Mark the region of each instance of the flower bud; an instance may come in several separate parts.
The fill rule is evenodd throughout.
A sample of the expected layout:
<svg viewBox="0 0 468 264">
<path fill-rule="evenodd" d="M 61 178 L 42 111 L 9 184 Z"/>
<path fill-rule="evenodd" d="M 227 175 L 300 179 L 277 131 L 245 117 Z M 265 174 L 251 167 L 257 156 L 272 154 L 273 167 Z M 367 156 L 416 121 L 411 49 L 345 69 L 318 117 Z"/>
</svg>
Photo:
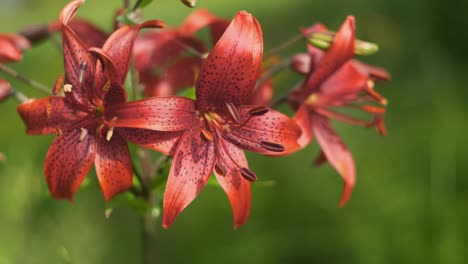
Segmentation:
<svg viewBox="0 0 468 264">
<path fill-rule="evenodd" d="M 310 35 L 308 39 L 309 43 L 316 47 L 321 49 L 326 50 L 330 47 L 334 39 L 336 33 L 330 32 L 317 32 L 319 33 L 314 33 Z M 369 42 L 357 39 L 356 39 L 354 43 L 354 55 L 360 55 L 365 56 L 372 55 L 378 52 L 379 48 L 376 43 Z"/>
</svg>

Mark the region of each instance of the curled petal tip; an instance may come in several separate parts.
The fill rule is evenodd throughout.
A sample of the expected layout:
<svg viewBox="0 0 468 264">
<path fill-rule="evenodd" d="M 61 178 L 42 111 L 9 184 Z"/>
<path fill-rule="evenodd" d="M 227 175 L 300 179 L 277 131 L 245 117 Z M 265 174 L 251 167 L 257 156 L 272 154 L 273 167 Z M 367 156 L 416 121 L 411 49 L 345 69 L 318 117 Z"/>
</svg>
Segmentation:
<svg viewBox="0 0 468 264">
<path fill-rule="evenodd" d="M 353 190 L 354 184 L 351 184 L 345 183 L 344 189 L 339 204 L 340 207 L 344 207 L 347 203 L 351 197 L 352 192 Z"/>
<path fill-rule="evenodd" d="M 75 0 L 66 5 L 62 10 L 60 14 L 59 20 L 60 20 L 62 24 L 67 25 L 71 19 L 75 16 L 76 13 L 78 8 L 86 1 L 84 0 Z"/>
</svg>

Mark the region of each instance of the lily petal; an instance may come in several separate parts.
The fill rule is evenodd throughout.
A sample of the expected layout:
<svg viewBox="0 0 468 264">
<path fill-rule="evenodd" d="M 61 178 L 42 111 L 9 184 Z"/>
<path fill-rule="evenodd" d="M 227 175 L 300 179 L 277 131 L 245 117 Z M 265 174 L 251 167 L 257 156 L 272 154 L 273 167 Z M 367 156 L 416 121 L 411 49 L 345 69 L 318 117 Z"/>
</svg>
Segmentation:
<svg viewBox="0 0 468 264">
<path fill-rule="evenodd" d="M 193 87 L 197 75 L 202 62 L 200 58 L 193 57 L 195 58 L 185 58 L 178 61 L 169 67 L 166 72 L 162 78 L 155 76 L 151 73 L 147 72 L 143 73 L 143 78 L 140 78 L 142 83 L 144 83 L 145 88 L 144 92 L 146 97 L 155 96 L 168 96 L 175 95 L 176 93 L 184 88 Z"/>
<path fill-rule="evenodd" d="M 273 95 L 273 81 L 274 80 L 270 79 L 261 84 L 261 85 L 255 88 L 251 94 L 247 102 L 248 105 L 256 105 L 265 106 L 269 105 L 272 99 Z"/>
<path fill-rule="evenodd" d="M 203 64 L 196 85 L 197 109 L 201 110 L 214 107 L 220 109 L 224 109 L 225 103 L 232 103 L 235 107 L 245 103 L 255 85 L 260 69 L 263 51 L 263 40 L 261 28 L 257 20 L 250 14 L 244 11 L 240 11 L 234 18 Z"/>
<path fill-rule="evenodd" d="M 81 183 L 89 171 L 93 163 L 96 152 L 96 145 L 95 138 L 91 133 L 80 142 L 80 129 L 75 129 L 55 138 L 48 151 L 45 162 L 44 169 L 45 178 L 52 196 L 57 199 L 67 199 L 71 201 L 74 194 L 78 189 Z"/>
<path fill-rule="evenodd" d="M 198 31 L 208 26 L 210 27 L 212 38 L 213 43 L 217 42 L 229 24 L 228 20 L 220 18 L 216 16 L 207 10 L 203 9 L 198 9 L 190 14 L 185 20 L 181 27 L 180 31 L 184 34 L 189 35 L 194 35 Z"/>
<path fill-rule="evenodd" d="M 248 168 L 247 160 L 246 160 L 244 152 L 236 146 L 224 140 L 220 140 L 217 147 L 219 151 L 219 155 L 215 163 L 226 170 L 224 176 L 215 170 L 214 171 L 218 181 L 228 197 L 231 205 L 234 219 L 234 228 L 237 228 L 245 223 L 249 215 L 251 207 L 251 183 L 242 177 L 239 170 L 242 168 Z"/>
<path fill-rule="evenodd" d="M 34 99 L 24 102 L 17 107 L 17 110 L 23 121 L 26 127 L 26 131 L 28 134 L 35 135 L 56 133 L 58 129 L 64 129 L 78 118 L 74 110 L 68 106 L 63 97 L 56 97 L 52 96 L 36 100 Z"/>
<path fill-rule="evenodd" d="M 206 49 L 202 42 L 191 36 L 183 35 L 180 31 L 173 29 L 164 29 L 158 32 L 152 32 L 137 38 L 134 49 L 135 63 L 136 68 L 140 71 L 147 71 L 152 69 L 155 67 L 160 67 L 168 62 L 172 59 L 178 57 L 188 47 L 195 49 L 198 53 L 204 53 Z"/>
<path fill-rule="evenodd" d="M 322 150 L 330 164 L 339 172 L 344 182 L 344 190 L 340 202 L 340 206 L 344 206 L 350 197 L 355 184 L 356 176 L 354 161 L 351 154 L 344 144 L 340 137 L 335 132 L 329 123 L 328 119 L 318 115 L 314 115 L 312 121 L 313 131 Z"/>
<path fill-rule="evenodd" d="M 127 75 L 131 61 L 130 60 L 133 50 L 134 43 L 138 33 L 142 28 L 157 28 L 165 26 L 162 21 L 154 20 L 150 20 L 138 25 L 122 27 L 113 33 L 106 41 L 102 48 L 108 55 L 115 65 L 117 70 L 120 74 L 121 78 L 121 84 L 123 83 Z M 95 79 L 96 77 L 95 87 L 99 89 L 105 86 L 106 80 L 105 74 L 103 72 L 101 67 L 99 67 L 100 63 L 98 61 Z"/>
<path fill-rule="evenodd" d="M 316 91 L 325 80 L 337 70 L 346 62 L 351 59 L 354 55 L 355 27 L 355 22 L 354 17 L 348 16 L 335 37 L 331 46 L 321 61 L 317 66 L 316 70 L 312 72 L 305 85 L 306 89 L 310 92 Z"/>
<path fill-rule="evenodd" d="M 240 124 L 242 124 L 250 117 L 250 120 L 244 125 L 238 128 L 231 127 L 231 131 L 226 136 L 229 141 L 238 147 L 265 155 L 278 156 L 286 155 L 301 149 L 297 141 L 301 134 L 301 130 L 294 120 L 281 113 L 271 109 L 269 109 L 267 113 L 259 116 L 250 116 L 249 111 L 257 106 L 243 106 L 238 108 L 237 108 L 240 118 Z M 262 146 L 261 142 L 270 142 L 274 144 L 278 144 L 284 147 L 284 151 L 277 152 L 266 149 Z"/>
<path fill-rule="evenodd" d="M 25 38 L 21 36 L 13 34 L 0 34 L 0 62 L 14 62 L 22 60 L 22 50 L 26 49 L 30 47 L 29 41 Z"/>
<path fill-rule="evenodd" d="M 101 137 L 97 142 L 97 151 L 95 159 L 95 166 L 98 178 L 104 196 L 107 202 L 108 201 L 117 194 L 129 189 L 132 185 L 132 179 L 133 175 L 132 164 L 128 146 L 125 140 L 116 132 L 112 137 L 110 141 L 106 141 L 105 137 Z"/>
<path fill-rule="evenodd" d="M 162 153 L 166 155 L 174 155 L 175 147 L 179 139 L 182 135 L 184 131 L 170 132 L 165 132 L 149 130 L 145 129 L 133 128 L 126 128 L 122 127 L 115 129 L 124 139 L 143 147 L 149 148 Z"/>
<path fill-rule="evenodd" d="M 304 104 L 298 109 L 298 110 L 294 116 L 293 119 L 298 123 L 296 124 L 300 127 L 302 132 L 300 138 L 298 139 L 298 143 L 302 149 L 303 148 L 304 148 L 312 141 L 313 137 L 312 129 L 311 112 L 308 106 Z"/>
<path fill-rule="evenodd" d="M 199 122 L 196 118 L 196 112 L 193 100 L 185 97 L 171 96 L 173 97 L 155 97 L 129 102 L 111 107 L 106 110 L 106 117 L 110 119 L 118 117 L 114 127 L 127 127 L 148 129 L 162 131 L 180 131 L 188 128 Z"/>
<path fill-rule="evenodd" d="M 359 72 L 368 76 L 373 80 L 378 81 L 389 81 L 391 80 L 391 76 L 389 72 L 384 69 L 383 68 L 370 65 L 357 60 L 353 60 L 352 62 Z"/>
<path fill-rule="evenodd" d="M 163 220 L 163 228 L 169 228 L 180 212 L 194 200 L 205 186 L 213 169 L 215 158 L 215 152 L 214 143 L 210 141 L 205 141 L 200 135 L 200 128 L 196 126 L 188 129 L 180 139 L 171 167 L 169 174 L 165 192 L 163 205 L 164 209 Z"/>
</svg>

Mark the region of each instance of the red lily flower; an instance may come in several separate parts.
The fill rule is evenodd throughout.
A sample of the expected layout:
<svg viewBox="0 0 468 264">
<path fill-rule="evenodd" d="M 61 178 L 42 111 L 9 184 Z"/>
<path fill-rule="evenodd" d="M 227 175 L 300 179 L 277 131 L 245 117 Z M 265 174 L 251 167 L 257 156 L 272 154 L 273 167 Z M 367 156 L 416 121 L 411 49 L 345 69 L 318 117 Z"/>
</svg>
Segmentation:
<svg viewBox="0 0 468 264">
<path fill-rule="evenodd" d="M 128 146 L 121 134 L 121 128 L 114 129 L 113 124 L 118 117 L 109 112 L 108 107 L 126 102 L 126 94 L 122 86 L 127 73 L 134 41 L 139 30 L 146 27 L 159 27 L 163 24 L 158 21 L 149 21 L 137 26 L 124 27 L 114 32 L 106 42 L 101 50 L 94 48 L 89 51 L 100 59 L 96 66 L 85 45 L 69 25 L 77 10 L 84 0 L 75 0 L 66 5 L 59 16 L 62 24 L 65 74 L 58 78 L 54 91 L 55 95 L 62 88 L 66 96 L 53 96 L 20 104 L 17 109 L 26 126 L 28 134 L 47 134 L 56 132 L 58 136 L 54 140 L 48 151 L 44 168 L 45 177 L 51 194 L 54 198 L 61 199 L 66 198 L 71 201 L 80 184 L 94 163 L 100 185 L 106 200 L 131 187 L 133 174 Z M 135 131 L 126 129 L 125 133 L 138 133 Z M 108 115 L 114 116 L 109 120 Z"/>
<path fill-rule="evenodd" d="M 163 227 L 168 228 L 182 210 L 192 202 L 204 187 L 213 170 L 218 181 L 226 193 L 232 206 L 235 227 L 244 224 L 250 212 L 251 200 L 251 182 L 256 180 L 255 174 L 249 170 L 243 149 L 267 155 L 284 155 L 299 149 L 297 141 L 300 135 L 300 129 L 294 121 L 285 115 L 263 106 L 243 105 L 247 100 L 255 85 L 260 69 L 263 50 L 263 44 L 261 28 L 256 19 L 245 11 L 241 11 L 234 18 L 203 64 L 196 83 L 196 100 L 182 97 L 149 98 L 138 102 L 131 102 L 115 111 L 119 118 L 115 123 L 115 127 L 143 127 L 160 131 L 182 131 L 182 135 L 177 143 L 164 197 L 164 208 Z M 136 120 L 132 115 L 133 111 L 139 112 Z"/>
<path fill-rule="evenodd" d="M 174 95 L 182 89 L 194 86 L 197 74 L 199 73 L 204 59 L 199 55 L 207 52 L 207 46 L 195 34 L 204 28 L 209 27 L 213 46 L 228 27 L 229 21 L 225 19 L 217 17 L 206 10 L 200 9 L 190 14 L 179 28 L 165 28 L 157 32 L 152 32 L 138 38 L 135 45 L 135 63 L 136 67 L 140 73 L 140 80 L 143 85 L 143 89 L 145 96 L 149 97 L 154 96 L 169 96 Z M 273 86 L 272 81 L 268 80 L 255 89 L 249 101 L 252 104 L 267 105 L 271 99 Z M 155 69 L 160 74 L 155 74 Z"/>
<path fill-rule="evenodd" d="M 0 63 L 16 62 L 22 60 L 22 51 L 26 49 L 30 48 L 30 44 L 28 40 L 21 36 L 13 34 L 0 34 Z M 11 93 L 11 87 L 9 83 L 5 80 L 0 78 L 0 102 L 6 99 Z"/>
<path fill-rule="evenodd" d="M 310 45 L 308 47 L 309 51 L 308 55 L 301 54 L 296 57 L 293 64 L 295 69 L 301 73 L 307 74 L 306 80 L 299 88 L 292 91 L 289 96 L 290 103 L 297 111 L 294 118 L 301 127 L 303 132 L 299 142 L 303 148 L 310 143 L 314 133 L 322 149 L 322 151 L 315 163 L 320 164 L 328 160 L 340 174 L 344 181 L 344 190 L 340 203 L 341 207 L 348 201 L 355 183 L 355 165 L 351 154 L 342 141 L 331 126 L 329 120 L 332 119 L 364 127 L 375 126 L 381 134 L 386 134 L 382 116 L 385 112 L 385 108 L 367 104 L 371 102 L 386 105 L 387 101 L 373 89 L 374 80 L 389 80 L 390 76 L 385 70 L 353 60 L 355 45 L 355 28 L 354 17 L 349 16 L 336 35 L 331 46 L 326 53 Z M 362 120 L 334 111 L 335 107 L 348 107 L 362 110 L 374 115 L 374 120 L 370 122 Z M 323 25 L 319 24 L 303 32 L 307 35 L 311 32 L 327 31 Z"/>
<path fill-rule="evenodd" d="M 144 92 L 147 97 L 154 96 L 165 96 L 174 95 L 183 88 L 193 87 L 197 75 L 201 66 L 202 60 L 199 54 L 207 53 L 207 49 L 203 42 L 196 37 L 197 32 L 206 27 L 210 28 L 213 45 L 217 41 L 224 31 L 229 23 L 229 21 L 217 17 L 206 10 L 199 9 L 188 16 L 179 28 L 165 28 L 157 32 L 148 33 L 138 38 L 136 42 L 134 51 L 135 57 L 135 65 L 140 74 L 142 83 L 144 87 Z M 162 74 L 158 75 L 154 74 L 154 69 L 157 69 Z"/>
</svg>

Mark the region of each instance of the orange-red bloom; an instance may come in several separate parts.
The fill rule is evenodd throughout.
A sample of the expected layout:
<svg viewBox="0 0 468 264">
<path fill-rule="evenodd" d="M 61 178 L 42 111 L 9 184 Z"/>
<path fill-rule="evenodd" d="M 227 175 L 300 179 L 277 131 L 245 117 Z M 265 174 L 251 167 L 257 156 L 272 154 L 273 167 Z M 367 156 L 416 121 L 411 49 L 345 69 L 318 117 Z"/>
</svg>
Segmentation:
<svg viewBox="0 0 468 264">
<path fill-rule="evenodd" d="M 65 74 L 59 77 L 54 88 L 54 95 L 63 89 L 65 96 L 53 96 L 20 104 L 17 109 L 25 124 L 29 134 L 41 134 L 58 133 L 48 151 L 45 162 L 44 171 L 49 190 L 53 197 L 60 199 L 66 198 L 70 200 L 94 163 L 104 197 L 107 201 L 116 194 L 128 189 L 132 183 L 132 169 L 129 151 L 126 141 L 122 138 L 122 133 L 136 133 L 134 129 L 114 128 L 114 124 L 119 117 L 109 111 L 110 107 L 119 104 L 125 104 L 126 94 L 122 85 L 127 74 L 134 41 L 139 30 L 145 27 L 159 27 L 163 24 L 158 21 L 149 21 L 137 26 L 124 27 L 114 32 L 101 49 L 94 48 L 89 51 L 86 46 L 69 25 L 77 10 L 84 0 L 76 0 L 66 5 L 59 16 L 63 33 L 63 46 Z M 100 61 L 95 64 L 96 60 L 92 58 L 89 52 L 97 57 Z"/>
<path fill-rule="evenodd" d="M 243 150 L 248 150 L 267 155 L 284 155 L 299 149 L 297 141 L 300 135 L 300 129 L 292 119 L 278 112 L 263 106 L 245 105 L 255 85 L 261 67 L 263 44 L 261 28 L 256 19 L 251 15 L 243 11 L 237 14 L 203 64 L 196 82 L 196 100 L 180 97 L 151 98 L 137 102 L 131 102 L 115 111 L 119 118 L 115 125 L 127 127 L 143 127 L 155 130 L 182 133 L 177 146 L 168 153 L 174 155 L 164 197 L 164 209 L 163 226 L 168 228 L 182 210 L 192 202 L 204 187 L 213 171 L 229 199 L 233 210 L 235 228 L 246 222 L 250 211 L 251 199 L 250 182 L 257 180 L 255 174 L 249 170 Z M 139 112 L 137 119 L 132 115 L 133 111 Z M 129 139 L 138 144 L 136 136 Z M 145 147 L 149 142 L 141 142 Z"/>
<path fill-rule="evenodd" d="M 28 40 L 21 36 L 13 34 L 0 34 L 0 63 L 16 62 L 21 60 L 23 55 L 22 56 L 22 51 L 30 47 L 30 44 Z M 5 80 L 0 78 L 0 102 L 6 99 L 11 93 L 11 87 L 9 83 Z"/>
<path fill-rule="evenodd" d="M 326 53 L 310 45 L 308 47 L 309 51 L 307 55 L 301 54 L 296 57 L 293 64 L 297 71 L 306 75 L 306 79 L 298 89 L 292 91 L 289 96 L 289 102 L 297 111 L 294 118 L 301 127 L 303 132 L 299 142 L 303 148 L 310 143 L 314 134 L 321 146 L 322 152 L 317 160 L 318 165 L 327 160 L 331 163 L 344 179 L 344 189 L 340 204 L 344 205 L 350 197 L 355 181 L 355 165 L 351 154 L 342 141 L 331 126 L 329 120 L 333 119 L 348 123 L 367 127 L 375 126 L 381 134 L 385 133 L 382 115 L 385 113 L 385 109 L 374 104 L 386 105 L 387 101 L 373 89 L 375 80 L 390 80 L 389 74 L 383 69 L 367 65 L 353 59 L 355 46 L 355 26 L 354 17 L 349 16 L 336 34 L 331 46 Z M 333 110 L 338 107 L 347 107 L 362 110 L 375 115 L 371 122 L 358 119 Z M 307 36 L 310 32 L 327 31 L 323 25 L 319 24 L 303 31 Z"/>
</svg>

